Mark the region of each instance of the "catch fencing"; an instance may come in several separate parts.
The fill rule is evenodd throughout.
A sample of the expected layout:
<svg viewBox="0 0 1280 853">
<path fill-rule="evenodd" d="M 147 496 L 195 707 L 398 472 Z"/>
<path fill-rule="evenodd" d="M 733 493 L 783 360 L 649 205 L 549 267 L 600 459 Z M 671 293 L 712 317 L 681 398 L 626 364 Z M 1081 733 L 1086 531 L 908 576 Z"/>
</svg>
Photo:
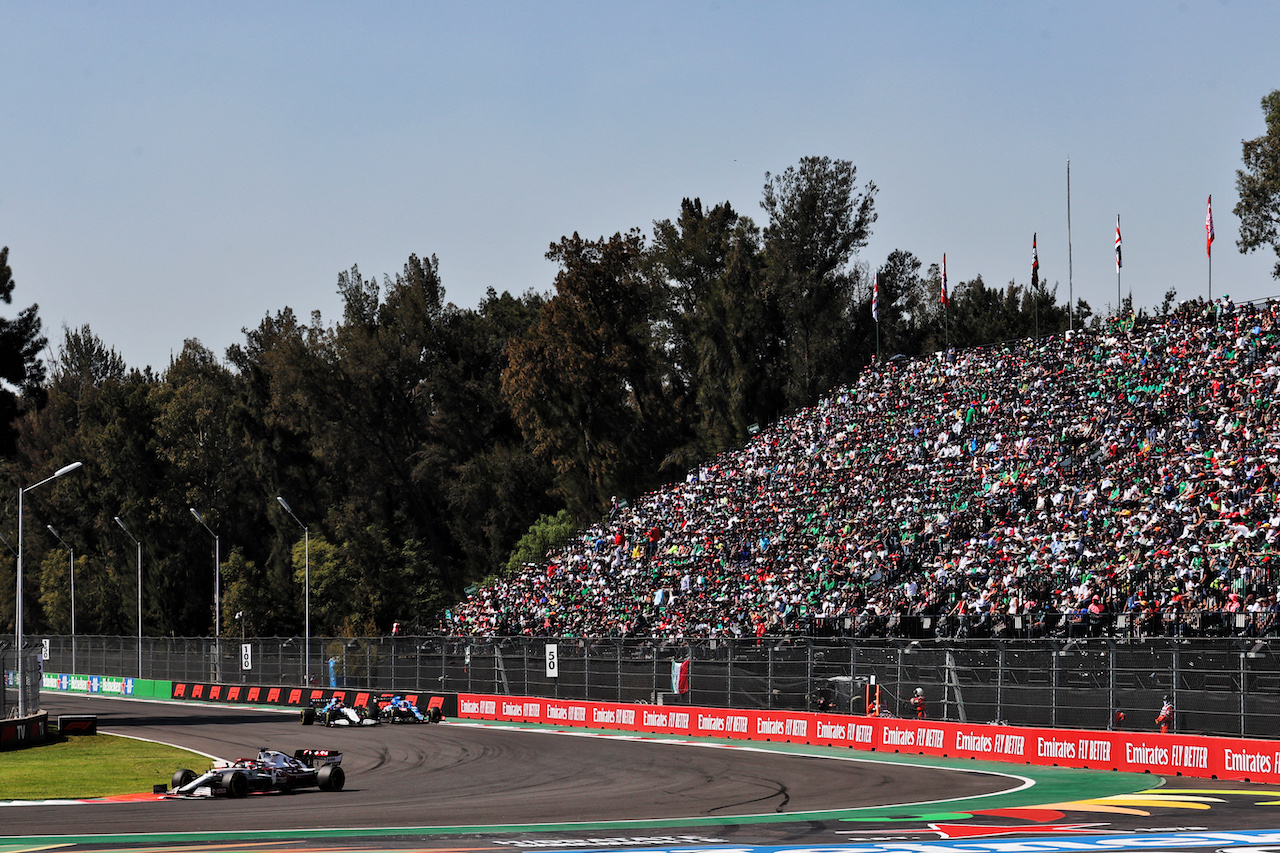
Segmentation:
<svg viewBox="0 0 1280 853">
<path fill-rule="evenodd" d="M 52 636 L 44 671 L 236 684 L 348 687 L 374 691 L 452 692 L 721 707 L 866 713 L 867 687 L 873 683 L 880 691 L 882 711 L 910 717 L 909 699 L 917 686 L 924 691 L 929 718 L 962 722 L 998 722 L 1035 727 L 1100 728 L 1151 728 L 1165 695 L 1177 706 L 1177 731 L 1268 738 L 1280 729 L 1280 640 L 1231 638 L 980 640 L 831 639 L 766 637 L 747 640 L 664 641 L 659 639 L 499 638 L 420 637 L 311 638 L 309 655 L 301 638 L 143 638 L 140 654 L 135 637 Z M 688 661 L 688 691 L 676 695 L 672 682 L 673 662 Z"/>
<path fill-rule="evenodd" d="M 23 664 L 19 668 L 17 652 L 7 644 L 0 651 L 0 700 L 0 720 L 18 717 L 22 711 L 28 716 L 36 714 L 40 711 L 41 660 L 40 649 L 31 647 L 24 648 L 21 653 L 24 657 Z"/>
</svg>

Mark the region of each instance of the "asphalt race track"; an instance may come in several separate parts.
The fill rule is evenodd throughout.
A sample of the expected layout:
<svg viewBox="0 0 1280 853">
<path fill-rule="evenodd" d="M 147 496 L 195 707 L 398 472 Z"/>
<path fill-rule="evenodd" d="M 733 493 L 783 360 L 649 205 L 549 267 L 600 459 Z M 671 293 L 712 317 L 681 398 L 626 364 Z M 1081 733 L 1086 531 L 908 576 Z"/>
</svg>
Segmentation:
<svg viewBox="0 0 1280 853">
<path fill-rule="evenodd" d="M 45 693 L 41 704 L 51 715 L 97 713 L 100 731 L 162 741 L 226 759 L 255 755 L 260 746 L 290 751 L 301 746 L 342 750 L 347 779 L 343 792 L 305 791 L 235 800 L 162 800 L 17 805 L 0 808 L 0 853 L 70 843 L 76 851 L 188 845 L 203 850 L 466 850 L 636 847 L 669 850 L 731 845 L 735 851 L 765 851 L 797 845 L 826 851 L 942 853 L 950 839 L 964 839 L 966 853 L 1001 853 L 973 846 L 979 838 L 1036 835 L 1037 853 L 1053 853 L 1050 838 L 1066 834 L 1172 833 L 1165 844 L 1148 835 L 1136 847 L 1280 853 L 1280 835 L 1209 841 L 1186 833 L 1280 826 L 1280 789 L 1245 784 L 928 759 L 867 753 L 711 747 L 663 739 L 588 736 L 540 727 L 534 729 L 457 723 L 347 728 L 300 727 L 296 712 L 145 702 Z"/>
<path fill-rule="evenodd" d="M 55 819 L 63 832 L 192 831 L 226 829 L 230 813 L 236 829 L 491 825 L 704 817 L 846 809 L 852 804 L 885 805 L 900 801 L 902 792 L 944 788 L 950 796 L 976 795 L 1013 787 L 1009 778 L 911 767 L 762 754 L 751 751 L 561 735 L 546 732 L 450 723 L 435 725 L 385 725 L 374 728 L 302 727 L 296 713 L 57 696 L 41 699 L 49 714 L 97 713 L 100 731 L 162 741 L 226 759 L 254 755 L 261 746 L 291 752 L 300 746 L 342 750 L 347 782 L 343 792 L 302 791 L 288 796 L 255 796 L 242 801 L 174 801 L 116 804 L 101 807 L 31 806 L 10 809 L 2 815 L 6 834 L 26 834 L 46 830 Z"/>
</svg>

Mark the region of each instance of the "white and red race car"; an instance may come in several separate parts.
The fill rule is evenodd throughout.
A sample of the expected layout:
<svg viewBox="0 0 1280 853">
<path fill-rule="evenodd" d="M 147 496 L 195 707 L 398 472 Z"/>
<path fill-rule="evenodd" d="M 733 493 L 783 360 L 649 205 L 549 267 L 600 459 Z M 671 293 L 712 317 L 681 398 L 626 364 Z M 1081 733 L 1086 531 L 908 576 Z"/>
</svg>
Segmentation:
<svg viewBox="0 0 1280 853">
<path fill-rule="evenodd" d="M 287 792 L 310 787 L 318 787 L 324 791 L 341 791 L 345 783 L 345 775 L 341 765 L 342 753 L 330 750 L 298 749 L 292 757 L 283 752 L 262 748 L 256 759 L 242 758 L 233 762 L 215 761 L 210 771 L 198 776 L 190 769 L 179 769 L 172 775 L 171 786 L 161 794 L 167 798 L 200 798 L 215 797 L 242 798 L 252 793 Z"/>
</svg>

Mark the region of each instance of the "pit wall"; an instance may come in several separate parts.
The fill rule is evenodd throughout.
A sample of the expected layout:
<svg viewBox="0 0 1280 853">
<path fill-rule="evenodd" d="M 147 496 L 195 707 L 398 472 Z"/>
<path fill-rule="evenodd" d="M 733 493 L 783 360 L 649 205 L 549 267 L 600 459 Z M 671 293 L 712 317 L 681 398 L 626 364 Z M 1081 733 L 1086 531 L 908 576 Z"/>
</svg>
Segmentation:
<svg viewBox="0 0 1280 853">
<path fill-rule="evenodd" d="M 1024 764 L 1239 780 L 1270 784 L 1280 783 L 1280 741 L 1213 737 L 1152 732 L 1045 729 L 791 711 L 732 710 L 686 706 L 658 706 L 461 693 L 458 697 L 457 718 L 466 719 L 549 724 L 567 728 L 606 729 L 633 733 L 722 738 L 752 742 L 789 743 Z"/>
</svg>

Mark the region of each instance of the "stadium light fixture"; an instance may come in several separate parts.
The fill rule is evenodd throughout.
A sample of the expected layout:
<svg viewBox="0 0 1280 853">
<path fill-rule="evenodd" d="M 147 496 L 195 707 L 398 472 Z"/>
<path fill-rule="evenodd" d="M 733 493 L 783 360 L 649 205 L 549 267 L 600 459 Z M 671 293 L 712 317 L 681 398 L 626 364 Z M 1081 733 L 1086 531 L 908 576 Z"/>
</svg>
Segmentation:
<svg viewBox="0 0 1280 853">
<path fill-rule="evenodd" d="M 26 690 L 24 658 L 22 654 L 23 626 L 24 609 L 23 604 L 23 500 L 25 493 L 82 467 L 82 462 L 75 462 L 58 469 L 53 475 L 28 487 L 18 489 L 18 545 L 16 569 L 16 596 L 15 641 L 18 654 L 18 674 L 19 680 L 18 703 L 19 717 L 26 717 Z"/>
<path fill-rule="evenodd" d="M 70 557 L 69 562 L 70 608 L 72 648 L 73 653 L 71 673 L 76 673 L 76 618 L 74 572 L 74 550 L 59 534 L 52 524 L 45 525 L 50 533 L 69 551 Z"/>
<path fill-rule="evenodd" d="M 114 519 L 118 525 L 135 544 L 137 549 L 137 636 L 138 678 L 142 677 L 142 542 L 130 532 L 120 516 L 116 516 Z"/>
<path fill-rule="evenodd" d="M 214 557 L 214 576 L 215 584 L 214 589 L 215 629 L 214 633 L 217 661 L 214 676 L 217 682 L 221 683 L 220 626 L 220 536 L 213 531 L 202 516 L 194 507 L 190 507 L 190 512 L 199 523 L 213 537 L 215 546 Z"/>
<path fill-rule="evenodd" d="M 310 686 L 310 632 L 309 609 L 309 528 L 300 521 L 282 496 L 277 496 L 278 502 L 286 512 L 304 531 L 304 674 L 305 682 Z"/>
</svg>

